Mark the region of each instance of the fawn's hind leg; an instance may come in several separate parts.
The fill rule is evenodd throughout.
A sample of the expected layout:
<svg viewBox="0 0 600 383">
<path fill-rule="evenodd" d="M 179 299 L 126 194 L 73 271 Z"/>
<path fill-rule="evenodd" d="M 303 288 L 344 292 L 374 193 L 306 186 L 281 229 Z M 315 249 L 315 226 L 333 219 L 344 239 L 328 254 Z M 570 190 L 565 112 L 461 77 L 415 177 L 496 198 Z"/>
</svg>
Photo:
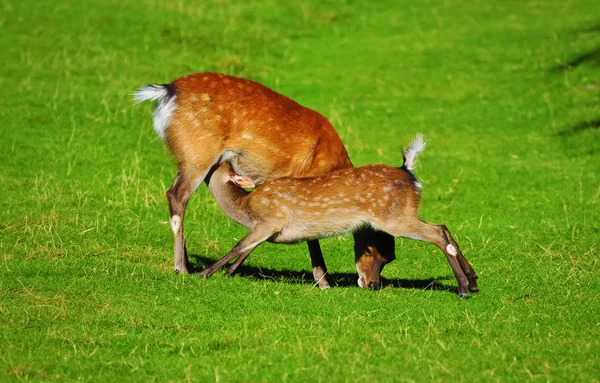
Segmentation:
<svg viewBox="0 0 600 383">
<path fill-rule="evenodd" d="M 461 252 L 459 247 L 452 237 L 449 231 L 445 225 L 438 225 L 418 220 L 408 223 L 394 224 L 384 225 L 390 227 L 381 227 L 382 230 L 386 231 L 395 236 L 400 236 L 433 243 L 443 251 L 453 271 L 459 286 L 458 293 L 461 298 L 466 298 L 468 295 L 468 288 L 474 291 L 479 291 L 476 282 L 477 277 L 473 269 Z"/>
</svg>

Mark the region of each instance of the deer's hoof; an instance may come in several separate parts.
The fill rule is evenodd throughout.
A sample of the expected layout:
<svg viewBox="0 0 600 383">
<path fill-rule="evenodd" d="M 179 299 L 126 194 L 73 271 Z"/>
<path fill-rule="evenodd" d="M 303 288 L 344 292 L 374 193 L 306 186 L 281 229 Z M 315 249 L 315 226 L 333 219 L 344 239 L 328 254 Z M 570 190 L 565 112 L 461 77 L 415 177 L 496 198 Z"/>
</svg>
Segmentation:
<svg viewBox="0 0 600 383">
<path fill-rule="evenodd" d="M 370 282 L 368 286 L 368 289 L 371 290 L 380 290 L 381 288 L 381 283 L 379 282 Z"/>
</svg>

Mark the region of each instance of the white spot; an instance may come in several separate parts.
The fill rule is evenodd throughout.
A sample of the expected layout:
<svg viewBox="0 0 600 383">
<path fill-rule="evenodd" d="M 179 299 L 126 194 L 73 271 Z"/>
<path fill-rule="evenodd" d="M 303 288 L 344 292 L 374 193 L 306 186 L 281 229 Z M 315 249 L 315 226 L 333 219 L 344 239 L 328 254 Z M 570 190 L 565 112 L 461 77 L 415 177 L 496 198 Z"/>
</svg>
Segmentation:
<svg viewBox="0 0 600 383">
<path fill-rule="evenodd" d="M 457 250 L 452 244 L 448 244 L 446 248 L 447 251 L 451 256 L 456 257 L 457 255 Z"/>
<path fill-rule="evenodd" d="M 360 271 L 358 267 L 358 265 L 356 265 L 357 271 L 359 277 L 357 281 L 359 287 L 364 288 L 362 289 L 366 288 L 366 284 L 364 280 L 364 276 Z"/>
<path fill-rule="evenodd" d="M 242 135 L 242 138 L 248 140 L 252 140 L 254 138 L 253 135 L 248 132 L 245 131 Z"/>
<path fill-rule="evenodd" d="M 181 222 L 181 218 L 177 215 L 175 215 L 171 217 L 171 227 L 174 234 L 177 234 L 180 230 Z"/>
<path fill-rule="evenodd" d="M 148 85 L 150 86 L 143 87 L 134 93 L 134 100 L 137 102 L 142 102 L 148 100 L 158 100 L 157 105 L 153 116 L 154 128 L 159 137 L 164 140 L 165 139 L 166 131 L 171 121 L 171 117 L 176 108 L 176 96 L 169 96 L 169 91 L 166 86 L 160 85 Z"/>
<path fill-rule="evenodd" d="M 417 189 L 421 190 L 422 189 L 422 185 L 419 181 L 415 181 L 414 184 L 415 185 Z"/>
<path fill-rule="evenodd" d="M 366 289 L 366 285 L 363 278 L 361 277 L 359 277 L 357 282 L 358 286 L 364 289 L 365 287 Z"/>
</svg>

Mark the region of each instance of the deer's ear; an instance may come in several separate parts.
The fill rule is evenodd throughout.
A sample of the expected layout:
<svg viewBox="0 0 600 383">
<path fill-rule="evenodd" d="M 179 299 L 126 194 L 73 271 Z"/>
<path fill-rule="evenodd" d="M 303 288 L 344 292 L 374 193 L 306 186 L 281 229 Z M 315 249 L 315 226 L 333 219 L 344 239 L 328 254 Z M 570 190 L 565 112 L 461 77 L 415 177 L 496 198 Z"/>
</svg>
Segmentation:
<svg viewBox="0 0 600 383">
<path fill-rule="evenodd" d="M 239 187 L 246 189 L 250 189 L 255 188 L 255 184 L 250 178 L 243 176 L 235 174 L 230 176 L 230 181 Z"/>
</svg>

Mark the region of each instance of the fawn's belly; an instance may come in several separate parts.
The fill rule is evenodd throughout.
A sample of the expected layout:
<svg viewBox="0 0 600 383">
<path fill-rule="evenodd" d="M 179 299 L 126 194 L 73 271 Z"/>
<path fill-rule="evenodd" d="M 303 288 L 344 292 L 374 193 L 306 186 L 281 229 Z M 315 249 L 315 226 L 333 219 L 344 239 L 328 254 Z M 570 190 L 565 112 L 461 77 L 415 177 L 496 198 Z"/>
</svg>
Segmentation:
<svg viewBox="0 0 600 383">
<path fill-rule="evenodd" d="M 369 222 L 359 215 L 347 216 L 342 213 L 334 217 L 312 217 L 305 221 L 300 221 L 294 220 L 291 224 L 287 225 L 275 236 L 271 238 L 271 242 L 276 243 L 295 243 L 307 240 L 320 238 L 340 235 L 349 232 L 353 232 L 362 227 L 370 225 Z"/>
</svg>

